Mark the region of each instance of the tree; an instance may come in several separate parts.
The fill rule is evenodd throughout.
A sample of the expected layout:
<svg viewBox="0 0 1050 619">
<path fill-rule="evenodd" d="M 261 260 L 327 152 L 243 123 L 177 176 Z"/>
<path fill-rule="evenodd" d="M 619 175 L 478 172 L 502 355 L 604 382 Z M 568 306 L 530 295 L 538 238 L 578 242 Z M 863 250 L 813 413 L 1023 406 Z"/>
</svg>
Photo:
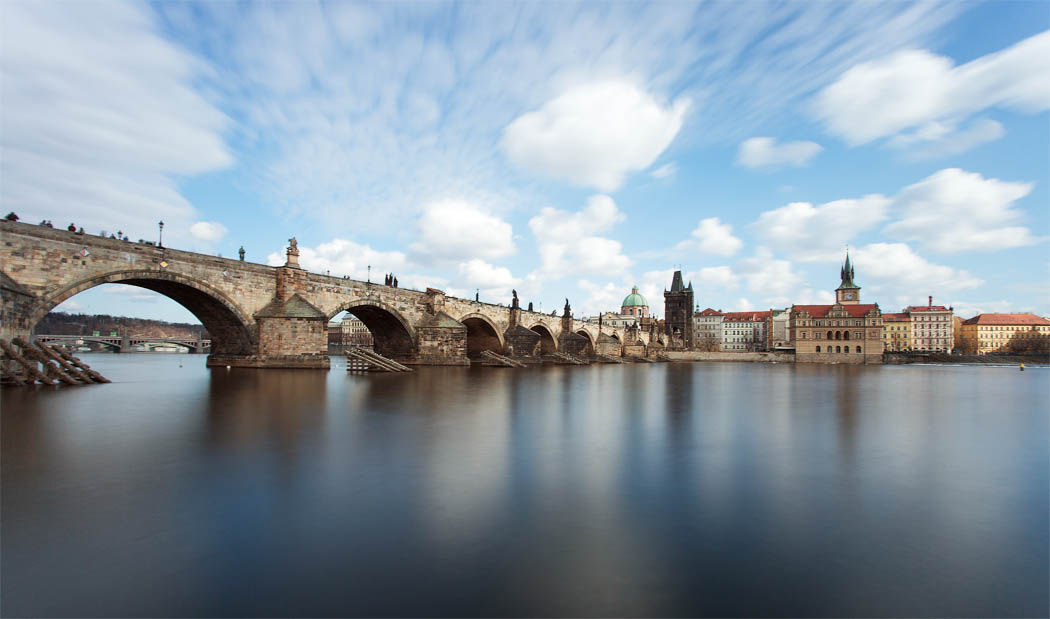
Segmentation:
<svg viewBox="0 0 1050 619">
<path fill-rule="evenodd" d="M 698 351 L 707 352 L 717 352 L 721 350 L 721 342 L 719 337 L 711 330 L 700 330 L 697 337 L 696 347 Z"/>
</svg>

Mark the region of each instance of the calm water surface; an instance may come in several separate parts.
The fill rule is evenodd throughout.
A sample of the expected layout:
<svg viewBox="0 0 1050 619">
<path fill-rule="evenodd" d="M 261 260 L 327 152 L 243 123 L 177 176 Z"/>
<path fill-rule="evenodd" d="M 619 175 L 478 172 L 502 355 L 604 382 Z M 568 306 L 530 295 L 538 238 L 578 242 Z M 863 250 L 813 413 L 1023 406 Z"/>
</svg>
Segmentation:
<svg viewBox="0 0 1050 619">
<path fill-rule="evenodd" d="M 507 369 L 423 368 L 409 375 L 349 375 L 345 372 L 206 370 L 203 355 L 85 355 L 86 360 L 116 382 L 107 386 L 2 391 L 0 611 L 4 616 L 509 615 L 669 616 L 684 615 L 1046 616 L 1048 612 L 1050 370 L 977 367 L 860 367 L 709 363 Z"/>
</svg>

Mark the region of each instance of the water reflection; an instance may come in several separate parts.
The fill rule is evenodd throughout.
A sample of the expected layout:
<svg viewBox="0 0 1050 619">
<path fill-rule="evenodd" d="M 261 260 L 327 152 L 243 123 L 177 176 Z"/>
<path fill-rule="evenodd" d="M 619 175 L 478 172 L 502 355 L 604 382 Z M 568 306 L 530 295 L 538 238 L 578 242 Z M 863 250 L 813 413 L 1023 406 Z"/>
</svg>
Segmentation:
<svg viewBox="0 0 1050 619">
<path fill-rule="evenodd" d="M 112 355 L 91 359 L 116 383 L 75 389 L 3 390 L 0 614 L 9 615 L 704 615 L 1047 615 L 1048 562 L 1048 390 L 1045 372 L 1012 373 L 994 368 L 878 368 L 734 364 L 677 364 L 533 368 L 422 368 L 409 375 L 361 376 L 332 372 L 206 370 L 200 358 Z"/>
</svg>

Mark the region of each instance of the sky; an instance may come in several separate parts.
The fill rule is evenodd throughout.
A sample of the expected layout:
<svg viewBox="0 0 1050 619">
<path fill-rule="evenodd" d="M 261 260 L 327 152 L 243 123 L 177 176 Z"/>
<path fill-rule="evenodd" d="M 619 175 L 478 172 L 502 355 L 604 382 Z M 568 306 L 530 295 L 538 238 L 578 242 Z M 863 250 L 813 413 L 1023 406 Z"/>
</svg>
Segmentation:
<svg viewBox="0 0 1050 619">
<path fill-rule="evenodd" d="M 296 236 L 305 269 L 378 281 L 393 271 L 402 287 L 443 289 L 449 294 L 509 304 L 512 289 L 543 312 L 558 309 L 568 297 L 577 316 L 615 310 L 636 283 L 658 317 L 676 267 L 693 283 L 697 306 L 734 311 L 788 307 L 791 303 L 831 303 L 847 245 L 863 300 L 890 312 L 933 298 L 966 318 L 980 312 L 1027 311 L 1050 315 L 1050 13 L 1045 2 L 857 3 L 832 2 L 588 3 L 20 2 L 0 3 L 0 206 L 32 224 L 44 220 L 153 240 L 163 219 L 165 246 L 233 257 L 242 245 L 250 262 L 282 265 L 288 238 Z M 155 292 L 108 284 L 82 293 L 60 305 L 59 310 L 193 321 L 189 312 Z"/>
</svg>

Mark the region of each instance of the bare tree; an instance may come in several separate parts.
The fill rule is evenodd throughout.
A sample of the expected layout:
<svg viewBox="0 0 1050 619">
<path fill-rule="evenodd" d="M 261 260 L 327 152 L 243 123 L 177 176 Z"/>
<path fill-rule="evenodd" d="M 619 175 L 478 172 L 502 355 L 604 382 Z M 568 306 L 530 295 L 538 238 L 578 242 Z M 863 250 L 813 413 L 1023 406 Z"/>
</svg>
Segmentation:
<svg viewBox="0 0 1050 619">
<path fill-rule="evenodd" d="M 696 344 L 697 350 L 704 352 L 717 352 L 721 350 L 721 342 L 719 337 L 713 332 L 709 330 L 701 330 L 698 334 Z"/>
</svg>

